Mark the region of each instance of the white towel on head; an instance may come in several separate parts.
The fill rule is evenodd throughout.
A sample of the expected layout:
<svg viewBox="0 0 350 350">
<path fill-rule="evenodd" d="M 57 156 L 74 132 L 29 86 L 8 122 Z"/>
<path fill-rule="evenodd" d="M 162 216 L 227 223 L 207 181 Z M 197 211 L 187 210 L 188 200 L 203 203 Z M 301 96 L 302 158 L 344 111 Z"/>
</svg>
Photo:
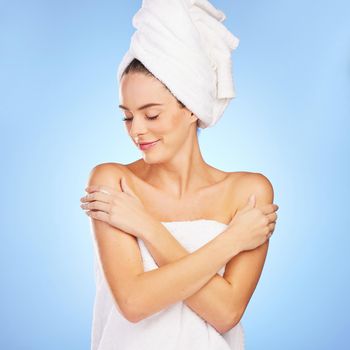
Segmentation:
<svg viewBox="0 0 350 350">
<path fill-rule="evenodd" d="M 124 56 L 118 67 L 118 81 L 120 81 L 123 71 L 134 58 L 140 60 L 151 73 L 169 88 L 173 95 L 198 117 L 200 128 L 212 127 L 220 118 L 232 98 L 236 96 L 232 73 L 231 52 L 239 45 L 239 39 L 228 30 L 223 23 L 226 17 L 224 13 L 216 8 L 207 0 L 143 0 L 142 6 L 134 16 L 132 22 L 136 30 L 132 36 L 129 49 Z"/>
</svg>

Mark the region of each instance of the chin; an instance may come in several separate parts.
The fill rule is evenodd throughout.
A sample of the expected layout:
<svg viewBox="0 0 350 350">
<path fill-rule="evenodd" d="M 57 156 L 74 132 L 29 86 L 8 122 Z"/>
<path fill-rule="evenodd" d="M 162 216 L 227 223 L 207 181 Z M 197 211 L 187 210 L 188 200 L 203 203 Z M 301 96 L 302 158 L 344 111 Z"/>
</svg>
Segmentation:
<svg viewBox="0 0 350 350">
<path fill-rule="evenodd" d="M 143 153 L 142 156 L 143 159 L 146 164 L 159 164 L 163 163 L 167 161 L 167 158 L 163 156 L 165 155 L 160 155 L 155 152 L 154 154 L 148 153 Z"/>
<path fill-rule="evenodd" d="M 143 155 L 143 161 L 147 164 L 157 164 L 162 163 L 162 161 L 155 157 L 151 157 Z"/>
</svg>

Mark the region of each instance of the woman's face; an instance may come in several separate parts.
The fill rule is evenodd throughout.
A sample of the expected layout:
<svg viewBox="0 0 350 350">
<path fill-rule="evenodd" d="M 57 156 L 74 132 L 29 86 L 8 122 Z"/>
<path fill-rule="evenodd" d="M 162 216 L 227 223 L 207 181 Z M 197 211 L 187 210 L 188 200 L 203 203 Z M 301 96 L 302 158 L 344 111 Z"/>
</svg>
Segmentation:
<svg viewBox="0 0 350 350">
<path fill-rule="evenodd" d="M 143 155 L 144 160 L 149 163 L 154 163 L 163 162 L 171 158 L 178 153 L 188 140 L 188 136 L 193 127 L 196 132 L 196 123 L 197 117 L 190 112 L 187 108 L 180 108 L 176 99 L 164 86 L 161 82 L 153 77 L 140 73 L 132 73 L 124 74 L 121 80 L 119 93 L 120 107 L 124 115 L 124 122 L 128 133 L 137 147 L 139 148 Z M 151 142 L 157 141 L 153 146 L 146 149 L 141 149 L 139 143 Z"/>
</svg>

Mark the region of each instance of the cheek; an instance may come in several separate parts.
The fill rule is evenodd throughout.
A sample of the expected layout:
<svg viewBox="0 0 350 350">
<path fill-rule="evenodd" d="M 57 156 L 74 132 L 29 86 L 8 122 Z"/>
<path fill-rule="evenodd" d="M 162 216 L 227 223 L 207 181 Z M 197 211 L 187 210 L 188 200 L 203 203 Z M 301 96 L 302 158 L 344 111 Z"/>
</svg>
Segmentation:
<svg viewBox="0 0 350 350">
<path fill-rule="evenodd" d="M 155 124 L 150 123 L 150 130 L 154 132 L 155 133 L 159 134 L 159 136 L 172 135 L 178 128 L 180 124 L 178 118 L 177 118 L 173 116 L 166 117 L 165 115 L 165 117 L 154 123 Z"/>
<path fill-rule="evenodd" d="M 166 125 L 166 130 L 163 135 L 166 135 L 165 142 L 172 145 L 176 148 L 179 148 L 186 140 L 188 136 L 188 125 L 183 121 L 184 116 L 180 115 L 175 118 L 170 122 Z"/>
<path fill-rule="evenodd" d="M 182 114 L 175 114 L 168 118 L 167 117 L 167 121 L 165 127 L 170 132 L 179 131 L 185 128 L 186 126 L 184 122 L 184 115 Z"/>
</svg>

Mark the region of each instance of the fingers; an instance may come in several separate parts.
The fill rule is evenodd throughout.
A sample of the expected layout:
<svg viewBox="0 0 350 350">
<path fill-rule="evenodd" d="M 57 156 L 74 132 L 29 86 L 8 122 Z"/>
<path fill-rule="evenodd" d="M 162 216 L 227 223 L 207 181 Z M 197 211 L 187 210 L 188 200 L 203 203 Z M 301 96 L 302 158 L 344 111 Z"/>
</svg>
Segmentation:
<svg viewBox="0 0 350 350">
<path fill-rule="evenodd" d="M 109 203 L 111 200 L 111 196 L 108 194 L 104 192 L 96 191 L 97 192 L 92 192 L 81 198 L 80 201 L 84 203 L 85 202 L 95 201 L 97 200 L 102 202 Z"/>
<path fill-rule="evenodd" d="M 257 207 L 255 208 L 261 210 L 262 213 L 266 215 L 270 214 L 278 210 L 279 208 L 278 204 L 270 203 L 265 205 Z M 252 198 L 250 196 L 250 199 L 244 207 L 239 210 L 242 213 L 250 210 L 254 208 L 255 210 L 253 203 L 254 202 Z"/>
<path fill-rule="evenodd" d="M 269 231 L 269 232 L 266 237 L 267 240 L 269 240 L 272 235 L 275 228 L 275 223 L 273 223 L 275 222 L 271 223 L 268 225 Z"/>
<path fill-rule="evenodd" d="M 274 213 L 268 214 L 265 216 L 268 218 L 269 222 L 276 222 L 276 221 L 278 217 L 276 212 L 272 212 Z"/>
<path fill-rule="evenodd" d="M 245 206 L 243 207 L 241 211 L 244 212 L 249 210 L 250 209 L 255 207 L 256 203 L 256 198 L 255 194 L 251 194 L 248 199 L 248 201 L 247 201 Z"/>
<path fill-rule="evenodd" d="M 275 228 L 276 223 L 274 222 L 273 222 L 269 224 L 268 227 L 270 231 L 271 235 L 272 234 Z"/>
<path fill-rule="evenodd" d="M 86 211 L 86 214 L 90 217 L 94 219 L 95 219 L 109 223 L 109 214 L 106 213 L 102 211 Z"/>
<path fill-rule="evenodd" d="M 92 201 L 94 202 L 90 202 L 81 204 L 81 208 L 87 210 L 97 210 L 102 211 L 106 213 L 110 213 L 111 209 L 111 205 L 112 204 L 99 201 Z"/>
<path fill-rule="evenodd" d="M 118 192 L 114 189 L 108 186 L 102 185 L 91 185 L 85 188 L 86 192 L 90 192 L 99 191 L 109 194 L 114 194 Z"/>
<path fill-rule="evenodd" d="M 279 206 L 273 203 L 272 203 L 265 205 L 261 207 L 258 208 L 262 211 L 263 214 L 267 215 L 272 213 L 278 210 L 279 208 Z"/>
</svg>

